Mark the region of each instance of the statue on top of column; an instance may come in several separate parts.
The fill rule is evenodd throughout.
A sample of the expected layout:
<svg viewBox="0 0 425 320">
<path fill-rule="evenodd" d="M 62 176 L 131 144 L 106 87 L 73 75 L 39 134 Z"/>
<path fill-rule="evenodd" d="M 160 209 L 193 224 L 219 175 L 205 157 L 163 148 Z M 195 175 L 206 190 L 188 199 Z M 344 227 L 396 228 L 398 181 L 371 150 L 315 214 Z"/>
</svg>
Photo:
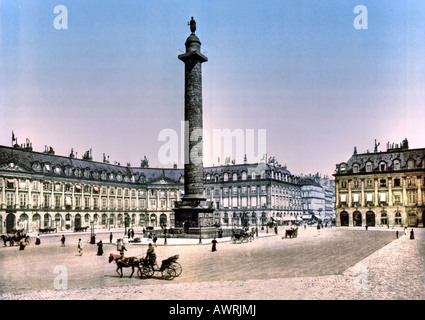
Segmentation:
<svg viewBox="0 0 425 320">
<path fill-rule="evenodd" d="M 191 17 L 191 21 L 187 24 L 190 25 L 190 29 L 193 35 L 195 33 L 196 29 L 196 22 L 193 17 Z"/>
</svg>

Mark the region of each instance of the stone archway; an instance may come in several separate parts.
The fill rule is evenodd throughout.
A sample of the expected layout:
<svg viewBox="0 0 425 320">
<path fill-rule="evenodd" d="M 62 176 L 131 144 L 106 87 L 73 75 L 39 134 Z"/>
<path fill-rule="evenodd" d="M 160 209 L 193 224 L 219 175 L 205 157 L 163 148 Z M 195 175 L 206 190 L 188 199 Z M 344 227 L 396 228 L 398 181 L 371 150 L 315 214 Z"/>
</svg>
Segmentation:
<svg viewBox="0 0 425 320">
<path fill-rule="evenodd" d="M 29 217 L 26 213 L 22 213 L 19 218 L 18 222 L 17 223 L 17 227 L 20 229 L 24 229 L 27 233 L 29 230 Z"/>
<path fill-rule="evenodd" d="M 41 217 L 39 213 L 35 213 L 32 217 L 32 221 L 31 228 L 33 231 L 39 231 L 39 229 L 41 226 Z"/>
<path fill-rule="evenodd" d="M 160 216 L 160 226 L 167 226 L 167 215 L 164 213 L 163 212 Z"/>
<path fill-rule="evenodd" d="M 8 232 L 15 228 L 16 222 L 16 217 L 14 213 L 8 213 L 6 217 L 6 232 Z"/>
<path fill-rule="evenodd" d="M 78 229 L 81 228 L 81 216 L 80 214 L 76 214 L 74 220 L 74 229 Z"/>
<path fill-rule="evenodd" d="M 349 226 L 349 216 L 347 212 L 346 211 L 342 211 L 340 214 L 340 226 Z"/>
<path fill-rule="evenodd" d="M 366 226 L 375 226 L 375 213 L 373 211 L 370 211 L 366 212 Z"/>
<path fill-rule="evenodd" d="M 356 210 L 353 214 L 353 226 L 362 226 L 362 217 L 361 212 L 357 211 Z"/>
<path fill-rule="evenodd" d="M 412 211 L 411 210 L 408 214 L 408 226 L 411 227 L 417 227 L 418 223 L 418 218 L 416 214 Z"/>
<path fill-rule="evenodd" d="M 156 214 L 152 213 L 150 216 L 150 226 L 156 227 L 157 225 L 157 218 Z"/>
</svg>

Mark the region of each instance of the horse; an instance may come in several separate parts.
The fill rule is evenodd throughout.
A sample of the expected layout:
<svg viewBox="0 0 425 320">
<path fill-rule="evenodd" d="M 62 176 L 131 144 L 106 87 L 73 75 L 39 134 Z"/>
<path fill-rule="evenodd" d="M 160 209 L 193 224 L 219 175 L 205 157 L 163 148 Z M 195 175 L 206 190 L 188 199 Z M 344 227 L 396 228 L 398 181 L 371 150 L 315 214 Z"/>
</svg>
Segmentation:
<svg viewBox="0 0 425 320">
<path fill-rule="evenodd" d="M 129 257 L 127 258 L 120 255 L 110 253 L 108 260 L 110 264 L 112 261 L 116 261 L 117 267 L 116 271 L 120 276 L 121 279 L 123 276 L 123 272 L 122 268 L 132 267 L 132 271 L 129 277 L 131 278 L 134 272 L 134 268 L 136 267 L 140 270 L 140 266 L 139 259 L 136 257 Z"/>
<path fill-rule="evenodd" d="M 17 236 L 5 235 L 1 235 L 1 237 L 4 243 L 4 246 L 6 246 L 6 243 L 9 242 L 9 246 L 13 246 L 16 241 L 17 243 L 18 239 L 15 237 Z"/>
</svg>

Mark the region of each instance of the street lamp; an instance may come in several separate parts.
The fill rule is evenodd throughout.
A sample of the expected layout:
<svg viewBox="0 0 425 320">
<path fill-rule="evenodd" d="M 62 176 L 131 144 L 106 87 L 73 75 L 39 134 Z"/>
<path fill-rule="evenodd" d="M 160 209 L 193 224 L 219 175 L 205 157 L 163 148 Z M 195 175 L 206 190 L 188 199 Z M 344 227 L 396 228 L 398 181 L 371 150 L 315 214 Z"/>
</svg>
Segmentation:
<svg viewBox="0 0 425 320">
<path fill-rule="evenodd" d="M 201 221 L 200 212 L 198 215 L 199 232 L 199 244 L 202 244 L 201 233 Z"/>
<path fill-rule="evenodd" d="M 90 244 L 95 244 L 95 240 L 94 227 L 94 221 L 92 220 L 90 221 L 91 233 L 91 237 Z"/>
<path fill-rule="evenodd" d="M 166 225 L 167 227 L 166 223 L 163 224 L 164 228 L 164 245 L 167 245 L 167 232 Z"/>
</svg>

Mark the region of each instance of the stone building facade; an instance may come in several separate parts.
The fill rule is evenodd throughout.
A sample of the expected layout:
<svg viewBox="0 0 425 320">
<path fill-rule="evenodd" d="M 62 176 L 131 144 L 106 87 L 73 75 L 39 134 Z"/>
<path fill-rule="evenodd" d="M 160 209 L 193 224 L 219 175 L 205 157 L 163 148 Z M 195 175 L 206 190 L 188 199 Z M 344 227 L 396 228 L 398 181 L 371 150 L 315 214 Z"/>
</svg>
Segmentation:
<svg viewBox="0 0 425 320">
<path fill-rule="evenodd" d="M 72 153 L 68 156 L 55 155 L 53 150 L 48 148 L 43 152 L 34 152 L 31 147 L 19 146 L 10 147 L 0 146 L 0 233 L 16 228 L 37 232 L 41 228 L 49 228 L 59 230 L 72 230 L 76 228 L 92 226 L 97 229 L 123 227 L 174 227 L 174 215 L 173 208 L 176 201 L 180 201 L 184 193 L 184 170 L 176 168 L 161 169 L 148 167 L 146 158 L 140 167 L 124 166 L 109 163 L 105 158 L 103 162 L 93 161 L 89 150 L 81 159 L 77 159 Z M 215 224 L 222 226 L 261 226 L 272 221 L 280 222 L 287 218 L 301 220 L 303 213 L 302 185 L 300 177 L 294 176 L 285 168 L 272 161 L 260 163 L 229 164 L 204 168 L 205 198 L 213 203 Z"/>
<path fill-rule="evenodd" d="M 336 221 L 337 226 L 397 226 L 424 227 L 425 203 L 425 149 L 409 149 L 407 138 L 401 144 L 387 144 L 387 150 L 383 152 L 378 152 L 376 143 L 374 151 L 358 154 L 355 147 L 354 153 L 348 161 L 337 164 L 335 173 Z"/>
</svg>

